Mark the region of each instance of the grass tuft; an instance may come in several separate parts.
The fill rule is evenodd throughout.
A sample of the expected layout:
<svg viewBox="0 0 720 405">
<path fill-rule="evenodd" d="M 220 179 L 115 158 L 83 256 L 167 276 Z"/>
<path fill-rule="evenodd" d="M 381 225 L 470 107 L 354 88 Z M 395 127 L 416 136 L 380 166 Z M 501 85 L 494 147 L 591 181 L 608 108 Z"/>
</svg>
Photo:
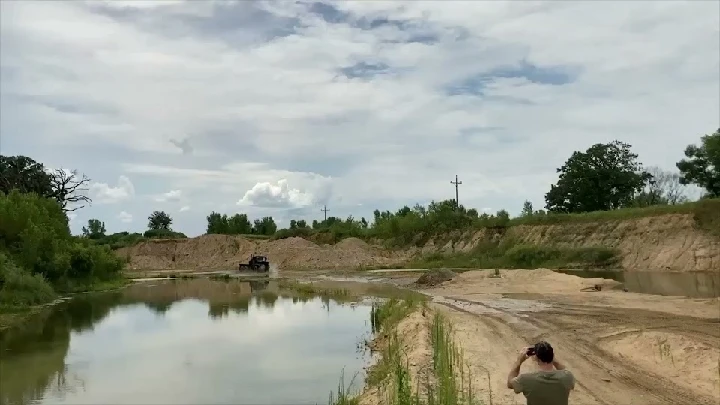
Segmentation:
<svg viewBox="0 0 720 405">
<path fill-rule="evenodd" d="M 403 344 L 395 329 L 400 321 L 416 309 L 418 302 L 396 300 L 392 299 L 382 304 L 375 305 L 371 312 L 371 322 L 374 334 L 386 338 L 379 362 L 371 368 L 366 379 L 366 385 L 382 388 L 380 395 L 382 404 L 393 405 L 478 405 L 482 404 L 474 395 L 471 374 L 464 363 L 462 351 L 454 340 L 450 323 L 441 314 L 435 314 L 432 321 L 429 338 L 432 346 L 432 376 L 428 376 L 424 384 L 424 395 L 419 381 L 413 390 L 409 364 L 403 349 Z M 336 397 L 331 394 L 329 405 L 357 404 L 358 397 L 348 397 L 345 390 L 337 390 L 343 394 Z"/>
</svg>

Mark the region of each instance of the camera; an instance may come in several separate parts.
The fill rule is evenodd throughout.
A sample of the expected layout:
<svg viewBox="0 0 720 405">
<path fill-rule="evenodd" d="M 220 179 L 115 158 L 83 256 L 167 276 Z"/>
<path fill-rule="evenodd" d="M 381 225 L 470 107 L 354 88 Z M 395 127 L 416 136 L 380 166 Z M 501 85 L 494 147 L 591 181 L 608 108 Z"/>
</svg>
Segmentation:
<svg viewBox="0 0 720 405">
<path fill-rule="evenodd" d="M 533 347 L 529 347 L 526 352 L 526 355 L 529 356 L 533 356 L 537 353 L 535 353 L 535 348 Z"/>
</svg>

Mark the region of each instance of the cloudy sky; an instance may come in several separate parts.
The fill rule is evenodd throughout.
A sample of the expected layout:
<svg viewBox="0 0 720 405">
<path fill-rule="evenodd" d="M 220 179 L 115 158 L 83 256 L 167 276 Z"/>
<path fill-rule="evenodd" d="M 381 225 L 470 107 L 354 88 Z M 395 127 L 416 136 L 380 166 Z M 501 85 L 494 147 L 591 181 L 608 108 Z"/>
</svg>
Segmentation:
<svg viewBox="0 0 720 405">
<path fill-rule="evenodd" d="M 561 2 L 439 1 L 405 2 L 357 1 L 322 2 L 262 1 L 78 1 L 1 1 L 0 58 L 0 152 L 4 155 L 27 155 L 51 167 L 80 170 L 92 179 L 93 206 L 78 211 L 71 225 L 76 233 L 89 217 L 103 219 L 109 231 L 144 231 L 151 210 L 165 210 L 173 216 L 175 229 L 194 236 L 203 232 L 210 211 L 274 216 L 285 226 L 289 218 L 322 219 L 321 207 L 327 203 L 331 215 L 372 217 L 372 211 L 455 197 L 451 180 L 459 174 L 461 204 L 494 211 L 504 208 L 516 215 L 527 198 L 539 209 L 559 166 L 575 150 L 618 139 L 631 144 L 644 164 L 673 169 L 685 146 L 720 127 L 720 3 L 716 1 Z"/>
</svg>

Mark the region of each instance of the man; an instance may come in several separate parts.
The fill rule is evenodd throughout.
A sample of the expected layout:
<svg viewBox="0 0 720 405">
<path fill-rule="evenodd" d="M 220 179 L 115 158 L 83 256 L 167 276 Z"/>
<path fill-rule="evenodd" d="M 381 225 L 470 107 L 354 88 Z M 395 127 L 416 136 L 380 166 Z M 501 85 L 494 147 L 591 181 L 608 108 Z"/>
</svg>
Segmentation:
<svg viewBox="0 0 720 405">
<path fill-rule="evenodd" d="M 518 393 L 523 393 L 527 401 L 527 405 L 568 405 L 569 392 L 574 389 L 575 381 L 573 374 L 554 358 L 553 348 L 549 343 L 543 341 L 523 350 L 508 376 L 507 387 Z M 531 372 L 519 375 L 522 363 L 530 357 L 534 357 L 540 371 Z"/>
</svg>

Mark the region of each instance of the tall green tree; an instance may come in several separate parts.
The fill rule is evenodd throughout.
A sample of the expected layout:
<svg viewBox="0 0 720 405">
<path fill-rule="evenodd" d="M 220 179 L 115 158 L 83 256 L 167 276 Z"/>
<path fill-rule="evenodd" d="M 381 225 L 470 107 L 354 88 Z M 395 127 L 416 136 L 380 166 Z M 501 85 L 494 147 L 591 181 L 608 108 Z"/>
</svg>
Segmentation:
<svg viewBox="0 0 720 405">
<path fill-rule="evenodd" d="M 252 233 L 252 225 L 249 220 L 247 214 L 236 214 L 228 219 L 228 230 L 229 234 L 237 235 L 248 234 Z"/>
<path fill-rule="evenodd" d="M 273 235 L 277 230 L 277 225 L 274 220 L 271 216 L 267 216 L 260 219 L 254 220 L 253 233 L 264 235 Z"/>
<path fill-rule="evenodd" d="M 619 141 L 615 141 L 607 144 L 595 144 L 584 152 L 576 151 L 557 172 L 560 173 L 558 183 L 551 186 L 551 190 L 545 195 L 546 207 L 549 211 L 570 213 L 611 210 L 632 205 L 634 196 L 643 189 L 652 176 L 643 169 L 641 164 L 637 160 L 638 156 L 630 151 L 631 145 Z"/>
<path fill-rule="evenodd" d="M 227 215 L 222 215 L 218 213 L 213 211 L 210 215 L 207 216 L 207 227 L 206 234 L 229 234 L 229 227 Z"/>
<path fill-rule="evenodd" d="M 87 227 L 82 227 L 82 232 L 84 237 L 91 239 L 99 239 L 105 236 L 106 230 L 104 222 L 97 219 L 89 219 Z"/>
<path fill-rule="evenodd" d="M 694 184 L 706 190 L 711 197 L 720 197 L 720 128 L 712 134 L 701 137 L 701 142 L 700 146 L 692 145 L 687 146 L 684 153 L 686 158 L 677 163 L 681 176 L 680 180 L 682 184 Z"/>
<path fill-rule="evenodd" d="M 521 214 L 522 217 L 532 216 L 534 212 L 532 203 L 530 201 L 526 200 L 523 205 L 523 208 Z"/>
<path fill-rule="evenodd" d="M 148 229 L 153 230 L 171 230 L 172 218 L 168 214 L 163 211 L 154 211 L 148 218 Z"/>
<path fill-rule="evenodd" d="M 26 156 L 4 156 L 0 155 L 0 192 L 7 194 L 14 189 L 21 193 L 35 193 L 42 197 L 53 197 L 52 178 L 48 173 L 44 165 Z"/>
</svg>

